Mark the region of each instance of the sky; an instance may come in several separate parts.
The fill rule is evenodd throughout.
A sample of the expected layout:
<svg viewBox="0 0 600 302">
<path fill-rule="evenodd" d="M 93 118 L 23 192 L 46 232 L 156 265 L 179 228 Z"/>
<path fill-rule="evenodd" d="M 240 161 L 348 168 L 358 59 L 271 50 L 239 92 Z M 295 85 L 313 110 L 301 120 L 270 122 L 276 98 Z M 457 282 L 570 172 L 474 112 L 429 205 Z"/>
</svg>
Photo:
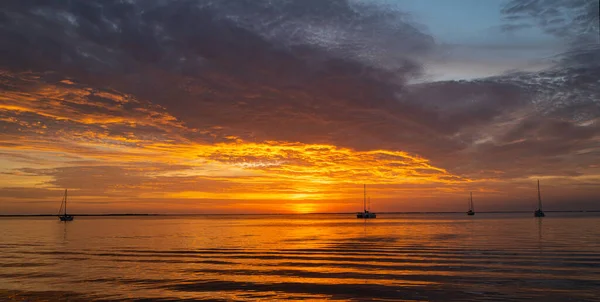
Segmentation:
<svg viewBox="0 0 600 302">
<path fill-rule="evenodd" d="M 471 191 L 478 211 L 535 210 L 537 197 L 536 182 L 540 179 L 545 210 L 600 209 L 600 58 L 598 1 L 592 0 L 279 0 L 101 0 L 39 1 L 6 0 L 0 10 L 0 214 L 57 213 L 64 189 L 69 189 L 69 210 L 74 213 L 293 213 L 361 211 L 364 183 L 374 212 L 407 211 L 464 211 Z"/>
</svg>

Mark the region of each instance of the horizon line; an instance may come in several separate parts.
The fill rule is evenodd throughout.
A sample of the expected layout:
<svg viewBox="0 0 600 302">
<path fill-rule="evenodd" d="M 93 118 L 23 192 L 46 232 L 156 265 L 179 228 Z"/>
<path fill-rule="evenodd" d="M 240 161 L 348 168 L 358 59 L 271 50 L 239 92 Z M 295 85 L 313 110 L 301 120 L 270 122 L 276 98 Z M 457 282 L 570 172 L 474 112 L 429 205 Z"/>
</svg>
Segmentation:
<svg viewBox="0 0 600 302">
<path fill-rule="evenodd" d="M 315 212 L 313 213 L 108 213 L 90 214 L 92 213 L 68 214 L 74 216 L 84 216 L 89 217 L 100 216 L 98 217 L 107 216 L 222 216 L 227 215 L 231 216 L 238 215 L 261 215 L 265 216 L 270 215 L 342 215 L 355 214 L 359 212 Z M 462 214 L 467 212 L 461 211 L 410 211 L 406 212 L 380 212 L 376 214 Z M 47 217 L 60 216 L 60 214 L 0 214 L 0 217 Z M 600 208 L 596 210 L 547 210 L 544 212 L 557 213 L 573 213 L 600 212 Z M 533 211 L 526 211 L 520 210 L 518 211 L 487 211 L 475 212 L 481 214 L 491 214 L 514 213 L 529 213 Z"/>
</svg>

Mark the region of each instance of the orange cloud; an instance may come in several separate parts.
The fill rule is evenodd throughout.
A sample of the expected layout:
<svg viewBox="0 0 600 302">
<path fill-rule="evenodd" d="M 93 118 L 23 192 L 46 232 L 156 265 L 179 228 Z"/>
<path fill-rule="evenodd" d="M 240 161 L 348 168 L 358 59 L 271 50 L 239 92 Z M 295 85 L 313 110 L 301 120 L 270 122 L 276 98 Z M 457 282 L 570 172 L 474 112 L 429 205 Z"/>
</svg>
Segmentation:
<svg viewBox="0 0 600 302">
<path fill-rule="evenodd" d="M 20 201 L 37 202 L 52 208 L 61 188 L 68 187 L 80 202 L 80 207 L 88 211 L 134 209 L 142 212 L 145 206 L 158 212 L 191 209 L 203 211 L 294 212 L 298 213 L 355 210 L 362 197 L 362 184 L 368 184 L 370 194 L 381 208 L 392 210 L 427 200 L 462 199 L 468 189 L 483 194 L 500 196 L 510 184 L 482 179 L 474 180 L 445 169 L 420 156 L 400 150 L 384 149 L 359 150 L 335 145 L 277 140 L 265 141 L 247 141 L 229 132 L 227 127 L 215 125 L 202 129 L 190 128 L 160 107 L 149 104 L 128 95 L 109 90 L 91 90 L 69 80 L 44 84 L 34 75 L 18 75 L 21 84 L 0 93 L 0 125 L 4 130 L 0 136 L 0 188 L 7 197 L 2 200 L 10 208 L 25 207 Z M 580 182 L 597 182 L 599 178 L 590 176 Z M 518 180 L 525 190 L 530 179 Z"/>
</svg>

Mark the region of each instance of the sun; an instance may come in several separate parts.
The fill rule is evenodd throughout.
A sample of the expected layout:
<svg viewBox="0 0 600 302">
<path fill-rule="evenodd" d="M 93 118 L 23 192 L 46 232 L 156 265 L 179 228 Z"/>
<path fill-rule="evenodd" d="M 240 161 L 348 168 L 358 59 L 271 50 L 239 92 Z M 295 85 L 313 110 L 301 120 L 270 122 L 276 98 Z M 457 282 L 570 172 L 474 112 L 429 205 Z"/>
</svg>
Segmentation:
<svg viewBox="0 0 600 302">
<path fill-rule="evenodd" d="M 315 204 L 309 203 L 302 203 L 298 204 L 293 204 L 292 206 L 292 210 L 296 213 L 301 214 L 314 213 L 317 207 Z"/>
</svg>

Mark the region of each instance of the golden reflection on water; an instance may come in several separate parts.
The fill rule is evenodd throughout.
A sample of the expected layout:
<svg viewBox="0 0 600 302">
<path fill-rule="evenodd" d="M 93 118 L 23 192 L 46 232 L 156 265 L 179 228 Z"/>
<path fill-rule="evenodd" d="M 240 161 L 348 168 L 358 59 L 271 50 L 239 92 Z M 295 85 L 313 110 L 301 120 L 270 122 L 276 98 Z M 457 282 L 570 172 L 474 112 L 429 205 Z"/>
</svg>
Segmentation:
<svg viewBox="0 0 600 302">
<path fill-rule="evenodd" d="M 377 298 L 396 300 L 453 300 L 474 301 L 504 297 L 519 299 L 567 298 L 588 299 L 600 283 L 600 244 L 596 239 L 600 233 L 600 216 L 567 216 L 540 219 L 479 214 L 474 219 L 456 215 L 384 215 L 374 220 L 358 220 L 349 215 L 276 215 L 268 216 L 236 215 L 184 217 L 78 217 L 73 223 L 61 223 L 52 218 L 13 218 L 0 220 L 0 299 L 36 299 L 69 296 L 71 300 L 158 298 L 175 301 L 179 299 L 269 300 L 286 299 L 339 299 L 344 300 Z"/>
</svg>

